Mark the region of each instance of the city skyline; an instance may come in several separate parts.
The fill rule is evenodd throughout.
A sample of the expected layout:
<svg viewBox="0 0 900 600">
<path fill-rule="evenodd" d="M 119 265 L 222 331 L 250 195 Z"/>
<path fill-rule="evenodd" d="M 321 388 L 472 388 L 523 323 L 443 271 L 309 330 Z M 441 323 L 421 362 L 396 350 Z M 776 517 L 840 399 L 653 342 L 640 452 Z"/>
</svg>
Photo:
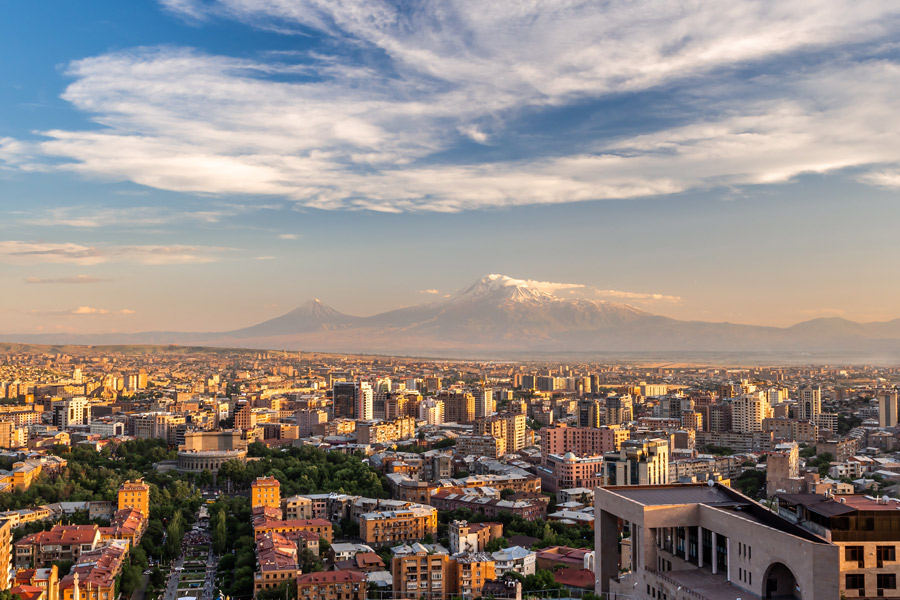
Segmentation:
<svg viewBox="0 0 900 600">
<path fill-rule="evenodd" d="M 0 88 L 0 188 L 5 210 L 0 229 L 0 279 L 7 293 L 0 302 L 0 333 L 229 330 L 277 317 L 315 296 L 344 313 L 366 316 L 442 298 L 490 272 L 541 282 L 558 293 L 630 304 L 649 312 L 678 319 L 786 326 L 817 317 L 841 317 L 860 322 L 896 320 L 900 245 L 892 226 L 900 219 L 896 84 L 900 72 L 898 8 L 882 3 L 803 3 L 692 7 L 646 2 L 626 6 L 550 3 L 516 8 L 448 2 L 405 12 L 386 2 L 344 3 L 166 0 L 74 6 L 58 1 L 6 4 L 0 24 L 0 45 L 6 56 Z"/>
</svg>

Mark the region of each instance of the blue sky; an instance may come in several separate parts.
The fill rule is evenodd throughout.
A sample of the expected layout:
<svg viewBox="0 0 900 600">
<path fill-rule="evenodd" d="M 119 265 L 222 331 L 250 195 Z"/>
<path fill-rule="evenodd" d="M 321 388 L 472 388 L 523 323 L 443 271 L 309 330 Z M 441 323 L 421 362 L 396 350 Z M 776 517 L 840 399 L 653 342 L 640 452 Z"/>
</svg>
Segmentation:
<svg viewBox="0 0 900 600">
<path fill-rule="evenodd" d="M 898 318 L 900 190 L 900 7 L 881 1 L 693 3 L 663 2 L 420 2 L 304 0 L 12 1 L 0 5 L 0 198 L 5 213 L 0 225 L 0 331 L 226 330 L 275 316 L 315 296 L 347 313 L 366 314 L 440 298 L 494 271 L 595 299 L 625 302 L 678 318 L 784 325 L 824 315 L 868 321 Z"/>
</svg>

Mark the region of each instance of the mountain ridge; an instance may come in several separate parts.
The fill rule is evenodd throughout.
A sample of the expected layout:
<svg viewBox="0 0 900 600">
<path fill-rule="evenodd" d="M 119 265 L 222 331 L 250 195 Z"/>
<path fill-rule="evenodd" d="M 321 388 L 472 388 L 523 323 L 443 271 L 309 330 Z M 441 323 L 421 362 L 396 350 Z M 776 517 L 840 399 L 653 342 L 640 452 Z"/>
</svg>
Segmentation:
<svg viewBox="0 0 900 600">
<path fill-rule="evenodd" d="M 278 317 L 238 329 L 216 332 L 141 332 L 125 334 L 0 334 L 0 340 L 15 342 L 108 344 L 113 343 L 206 344 L 216 346 L 266 348 L 295 348 L 340 352 L 425 352 L 452 353 L 460 356 L 523 352 L 564 353 L 577 352 L 653 352 L 741 351 L 770 353 L 834 351 L 875 352 L 900 359 L 900 319 L 881 322 L 859 323 L 838 317 L 812 319 L 786 327 L 772 327 L 723 322 L 685 321 L 652 314 L 628 304 L 556 295 L 538 283 L 491 273 L 451 296 L 430 302 L 362 317 L 345 314 L 314 298 Z"/>
</svg>

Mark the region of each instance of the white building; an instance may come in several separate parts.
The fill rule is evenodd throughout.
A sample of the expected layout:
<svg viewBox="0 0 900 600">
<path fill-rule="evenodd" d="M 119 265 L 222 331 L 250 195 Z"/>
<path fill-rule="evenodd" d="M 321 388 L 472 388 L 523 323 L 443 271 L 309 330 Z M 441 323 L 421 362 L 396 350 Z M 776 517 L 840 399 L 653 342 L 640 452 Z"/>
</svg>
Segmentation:
<svg viewBox="0 0 900 600">
<path fill-rule="evenodd" d="M 429 398 L 419 403 L 419 419 L 424 421 L 429 425 L 439 425 L 444 423 L 444 402 L 433 398 Z"/>
<path fill-rule="evenodd" d="M 536 553 L 519 546 L 514 546 L 491 553 L 495 563 L 495 568 L 496 576 L 499 577 L 510 571 L 518 573 L 524 576 L 534 574 L 536 569 Z"/>
</svg>

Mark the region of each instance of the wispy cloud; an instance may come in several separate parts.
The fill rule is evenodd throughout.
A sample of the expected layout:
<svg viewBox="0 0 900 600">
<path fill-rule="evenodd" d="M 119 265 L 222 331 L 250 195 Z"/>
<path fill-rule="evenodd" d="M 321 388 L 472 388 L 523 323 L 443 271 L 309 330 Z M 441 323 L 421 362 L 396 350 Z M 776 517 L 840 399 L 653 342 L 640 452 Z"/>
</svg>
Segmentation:
<svg viewBox="0 0 900 600">
<path fill-rule="evenodd" d="M 90 246 L 74 243 L 63 243 L 32 241 L 0 241 L 0 262 L 15 264 L 56 263 L 70 263 L 82 265 L 92 265 L 110 262 L 126 262 L 150 265 L 204 263 L 219 260 L 226 248 L 184 245 L 113 245 L 109 244 Z"/>
<path fill-rule="evenodd" d="M 896 165 L 900 159 L 900 65 L 862 48 L 896 36 L 900 6 L 880 0 L 681 4 L 646 0 L 624 3 L 567 2 L 422 2 L 410 11 L 402 3 L 374 0 L 272 2 L 268 0 L 164 0 L 167 10 L 198 21 L 212 15 L 285 32 L 308 28 L 386 60 L 369 64 L 341 54 L 276 55 L 253 60 L 211 55 L 185 48 L 143 48 L 76 61 L 68 70 L 74 81 L 62 96 L 101 125 L 91 131 L 50 130 L 30 149 L 17 140 L 0 141 L 0 160 L 13 161 L 39 153 L 60 160 L 54 167 L 109 180 L 125 180 L 155 188 L 214 195 L 248 194 L 284 197 L 309 208 L 385 211 L 446 211 L 661 195 L 721 185 L 734 186 L 783 182 L 800 174 L 871 165 Z M 668 122 L 641 136 L 621 128 L 614 138 L 560 132 L 555 151 L 530 142 L 527 155 L 448 158 L 448 151 L 517 134 L 524 115 L 680 85 L 691 91 L 672 91 L 689 110 L 678 126 Z M 757 70 L 751 87 L 728 70 Z M 68 221 L 93 228 L 103 221 L 83 215 Z M 877 173 L 866 180 L 882 186 L 894 179 Z M 803 62 L 786 59 L 803 52 Z"/>
<path fill-rule="evenodd" d="M 237 216 L 261 208 L 253 205 L 220 204 L 210 206 L 201 210 L 182 210 L 158 206 L 116 207 L 90 206 L 72 206 L 47 208 L 35 214 L 23 213 L 22 223 L 47 227 L 66 227 L 92 229 L 106 227 L 144 227 L 174 224 L 195 223 L 217 224 L 225 218 Z"/>
<path fill-rule="evenodd" d="M 289 240 L 294 240 L 299 239 L 299 235 L 298 234 L 288 233 L 284 233 L 286 234 L 281 234 L 278 236 L 280 239 Z"/>
<path fill-rule="evenodd" d="M 27 311 L 31 314 L 43 316 L 72 317 L 86 317 L 109 316 L 130 316 L 136 314 L 136 311 L 129 309 L 122 309 L 114 310 L 83 305 L 76 308 L 68 310 L 35 310 Z"/>
<path fill-rule="evenodd" d="M 637 292 L 603 289 L 605 290 L 595 289 L 594 292 L 598 297 L 608 299 L 610 298 L 628 301 L 639 301 L 679 303 L 683 300 L 678 296 L 668 295 L 657 293 Z"/>
<path fill-rule="evenodd" d="M 31 276 L 24 279 L 25 283 L 32 284 L 89 284 L 109 282 L 113 279 L 107 278 L 97 277 L 79 274 L 74 276 L 53 278 L 42 278 Z"/>
<path fill-rule="evenodd" d="M 432 288 L 431 289 L 427 289 L 419 290 L 418 294 L 435 295 L 440 293 L 440 291 L 439 290 Z"/>
</svg>

